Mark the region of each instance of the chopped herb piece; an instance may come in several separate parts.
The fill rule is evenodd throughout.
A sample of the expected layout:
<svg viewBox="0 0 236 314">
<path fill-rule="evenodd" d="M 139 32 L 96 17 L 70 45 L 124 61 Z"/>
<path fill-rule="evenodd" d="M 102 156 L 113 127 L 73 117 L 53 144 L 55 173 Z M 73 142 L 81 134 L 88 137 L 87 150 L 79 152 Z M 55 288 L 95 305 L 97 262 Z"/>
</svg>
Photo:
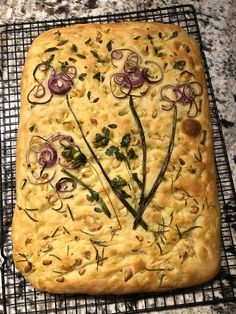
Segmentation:
<svg viewBox="0 0 236 314">
<path fill-rule="evenodd" d="M 30 132 L 33 132 L 35 128 L 35 125 L 32 125 L 29 129 Z"/>
<path fill-rule="evenodd" d="M 168 63 L 164 63 L 163 68 L 164 72 L 165 71 L 168 65 Z"/>
<path fill-rule="evenodd" d="M 142 189 L 142 183 L 138 177 L 138 174 L 136 173 L 132 173 L 132 178 L 136 183 L 138 185 L 139 189 Z"/>
<path fill-rule="evenodd" d="M 62 32 L 58 31 L 54 33 L 56 35 L 61 36 L 61 33 Z"/>
<path fill-rule="evenodd" d="M 110 130 L 108 128 L 104 127 L 102 130 L 102 134 L 97 133 L 95 139 L 95 146 L 98 147 L 104 147 L 108 145 L 109 144 L 110 136 Z"/>
<path fill-rule="evenodd" d="M 67 61 L 61 62 L 59 60 L 59 62 L 61 65 L 61 69 L 64 73 L 65 72 L 68 66 L 69 65 Z"/>
<path fill-rule="evenodd" d="M 59 226 L 53 233 L 51 236 L 53 238 L 55 236 L 59 229 Z"/>
<path fill-rule="evenodd" d="M 49 254 L 49 256 L 51 256 L 61 261 L 61 258 L 53 254 Z"/>
<path fill-rule="evenodd" d="M 68 60 L 74 63 L 77 61 L 77 60 L 71 57 L 69 57 Z"/>
<path fill-rule="evenodd" d="M 90 191 L 90 195 L 87 195 L 87 200 L 92 203 L 92 202 L 96 201 L 97 203 L 99 200 L 99 195 L 96 191 L 90 190 L 89 193 Z"/>
<path fill-rule="evenodd" d="M 137 36 L 133 38 L 133 40 L 137 40 L 142 36 Z"/>
<path fill-rule="evenodd" d="M 112 50 L 112 45 L 113 41 L 111 40 L 107 43 L 106 47 L 109 52 L 113 51 Z"/>
<path fill-rule="evenodd" d="M 174 31 L 169 39 L 170 39 L 174 38 L 178 36 L 178 31 Z"/>
<path fill-rule="evenodd" d="M 115 124 L 109 124 L 108 127 L 112 129 L 118 128 L 117 127 L 117 125 Z"/>
<path fill-rule="evenodd" d="M 159 57 L 163 57 L 164 55 L 163 51 L 162 53 L 161 51 L 160 54 L 159 52 L 157 56 Z"/>
<path fill-rule="evenodd" d="M 159 38 L 162 38 L 163 36 L 162 32 L 159 32 L 158 34 Z"/>
<path fill-rule="evenodd" d="M 72 220 L 73 221 L 74 221 L 74 217 L 70 207 L 67 203 L 67 206 L 70 216 Z"/>
<path fill-rule="evenodd" d="M 99 99 L 100 98 L 96 98 L 91 102 L 93 103 L 97 103 Z"/>
<path fill-rule="evenodd" d="M 76 56 L 82 59 L 86 59 L 86 56 L 78 53 L 77 52 Z"/>
<path fill-rule="evenodd" d="M 59 50 L 59 49 L 55 47 L 51 47 L 47 49 L 43 52 L 50 52 Z"/>
<path fill-rule="evenodd" d="M 130 144 L 131 140 L 131 136 L 130 133 L 127 133 L 127 134 L 123 136 L 123 137 L 120 144 L 121 144 L 121 148 L 122 147 L 128 148 Z"/>
<path fill-rule="evenodd" d="M 94 57 L 98 59 L 99 57 L 98 53 L 94 50 L 89 51 L 91 52 Z"/>
<path fill-rule="evenodd" d="M 126 199 L 127 198 L 131 198 L 131 194 L 130 196 L 125 190 L 121 189 L 120 190 L 119 192 L 121 197 Z"/>
<path fill-rule="evenodd" d="M 101 44 L 103 41 L 102 39 L 98 39 L 97 42 Z"/>
<path fill-rule="evenodd" d="M 186 61 L 180 60 L 181 61 L 177 61 L 173 66 L 174 69 L 183 70 L 186 64 Z"/>
<path fill-rule="evenodd" d="M 84 77 L 85 78 L 87 74 L 85 73 L 81 73 L 78 78 L 80 81 L 84 81 Z"/>
<path fill-rule="evenodd" d="M 64 149 L 61 154 L 65 159 L 66 161 L 70 163 L 70 165 L 74 168 L 78 168 L 85 165 L 87 162 L 87 157 L 77 148 L 72 146 L 70 147 L 64 147 Z"/>
<path fill-rule="evenodd" d="M 68 234 L 70 234 L 70 232 L 66 229 L 67 228 L 63 226 L 64 231 Z"/>
<path fill-rule="evenodd" d="M 57 46 L 61 46 L 67 43 L 69 41 L 67 40 L 61 40 L 57 45 Z"/>
<path fill-rule="evenodd" d="M 148 36 L 147 36 L 149 40 L 152 40 L 153 38 L 149 33 Z"/>
<path fill-rule="evenodd" d="M 44 64 L 46 68 L 47 69 L 48 69 L 55 56 L 53 53 L 51 56 L 50 54 L 50 56 L 45 62 L 44 60 Z"/>
<path fill-rule="evenodd" d="M 100 208 L 98 207 L 97 206 L 96 208 L 95 206 L 94 211 L 100 213 L 104 211 Z"/>
<path fill-rule="evenodd" d="M 112 187 L 117 188 L 121 188 L 125 186 L 127 186 L 127 181 L 120 176 L 117 177 L 111 180 Z"/>
<path fill-rule="evenodd" d="M 133 160 L 138 158 L 138 157 L 134 150 L 132 149 L 134 148 L 132 148 L 128 150 L 127 155 L 129 159 Z"/>
<path fill-rule="evenodd" d="M 91 91 L 88 91 L 87 93 L 87 97 L 90 101 L 91 95 Z"/>
<path fill-rule="evenodd" d="M 119 161 L 125 161 L 126 159 L 125 155 L 119 151 L 115 153 L 116 159 Z"/>
<path fill-rule="evenodd" d="M 78 49 L 76 45 L 74 43 L 71 47 L 72 52 L 77 53 Z"/>
<path fill-rule="evenodd" d="M 89 38 L 89 39 L 85 41 L 86 46 L 87 45 L 91 42 L 91 38 Z"/>
<path fill-rule="evenodd" d="M 117 153 L 118 151 L 119 153 L 119 148 L 116 146 L 113 145 L 111 146 L 106 150 L 105 154 L 108 156 L 112 156 L 112 155 Z"/>
<path fill-rule="evenodd" d="M 29 209 L 25 209 L 23 208 L 24 213 L 25 212 L 29 219 L 30 219 L 35 222 L 38 222 L 38 220 L 32 217 L 28 212 Z"/>
<path fill-rule="evenodd" d="M 93 77 L 93 79 L 96 79 L 100 82 L 104 82 L 104 78 L 105 79 L 103 75 L 102 76 L 100 72 L 97 72 Z"/>
<path fill-rule="evenodd" d="M 100 57 L 96 51 L 94 50 L 92 50 L 90 51 L 93 56 L 97 59 L 97 62 L 101 63 L 105 63 L 106 61 Z"/>
</svg>

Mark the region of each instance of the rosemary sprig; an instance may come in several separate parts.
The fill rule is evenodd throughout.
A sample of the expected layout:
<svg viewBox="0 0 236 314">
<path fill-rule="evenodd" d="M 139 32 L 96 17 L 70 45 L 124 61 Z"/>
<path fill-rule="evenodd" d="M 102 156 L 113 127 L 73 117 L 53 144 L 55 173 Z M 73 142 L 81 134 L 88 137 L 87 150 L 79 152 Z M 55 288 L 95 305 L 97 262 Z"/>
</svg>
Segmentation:
<svg viewBox="0 0 236 314">
<path fill-rule="evenodd" d="M 92 189 L 86 184 L 81 180 L 70 173 L 70 172 L 63 168 L 61 171 L 68 176 L 77 182 L 87 190 L 90 192 L 91 196 L 88 196 L 91 198 L 91 202 L 95 200 L 96 200 L 99 205 L 100 205 L 103 210 L 104 213 L 110 218 L 111 218 L 111 214 L 108 208 L 103 200 L 99 194 L 99 193 Z M 95 196 L 97 197 L 92 197 Z"/>
<path fill-rule="evenodd" d="M 142 164 L 142 184 L 140 200 L 140 204 L 143 202 L 145 189 L 146 179 L 146 170 L 147 152 L 146 141 L 144 132 L 141 121 L 138 115 L 134 106 L 133 100 L 132 96 L 130 96 L 129 103 L 130 108 L 134 118 L 139 131 L 140 138 L 142 146 L 143 157 Z M 138 218 L 134 219 L 137 220 L 137 219 Z"/>
<path fill-rule="evenodd" d="M 136 215 L 136 211 L 133 208 L 122 196 L 119 192 L 119 191 L 112 187 L 111 181 L 101 163 L 97 156 L 93 150 L 91 146 L 86 138 L 80 123 L 77 117 L 72 109 L 70 104 L 68 95 L 66 95 L 67 105 L 70 111 L 73 116 L 75 121 L 78 126 L 81 133 L 83 139 L 89 150 L 95 161 L 99 167 L 104 176 L 111 188 L 115 194 L 119 199 L 121 202 L 133 216 L 135 219 Z M 139 223 L 146 231 L 148 228 L 148 227 L 146 223 L 140 217 L 139 222 Z"/>
<path fill-rule="evenodd" d="M 170 160 L 173 151 L 176 128 L 177 120 L 177 108 L 175 105 L 174 109 L 173 120 L 172 129 L 172 133 L 170 139 L 169 145 L 166 156 L 165 160 L 159 173 L 150 191 L 146 197 L 144 199 L 139 208 L 138 213 L 134 222 L 133 229 L 136 229 L 145 210 L 148 205 L 149 204 L 157 189 L 161 183 Z"/>
</svg>

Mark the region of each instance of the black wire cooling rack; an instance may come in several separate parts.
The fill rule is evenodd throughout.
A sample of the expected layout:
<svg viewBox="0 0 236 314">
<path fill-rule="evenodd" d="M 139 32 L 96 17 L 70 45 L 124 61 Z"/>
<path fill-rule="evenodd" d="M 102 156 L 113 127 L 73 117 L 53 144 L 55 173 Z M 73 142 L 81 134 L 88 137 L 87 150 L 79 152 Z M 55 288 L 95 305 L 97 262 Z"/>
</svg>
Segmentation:
<svg viewBox="0 0 236 314">
<path fill-rule="evenodd" d="M 26 53 L 33 39 L 41 33 L 52 28 L 66 26 L 77 23 L 102 23 L 134 20 L 153 21 L 176 24 L 182 27 L 199 42 L 202 48 L 202 42 L 194 7 L 189 5 L 182 5 L 173 7 L 116 14 L 64 20 L 10 24 L 0 26 L 0 52 L 1 56 L 0 73 L 0 125 L 1 147 L 0 172 L 1 180 L 0 187 L 1 197 L 0 202 L 1 210 L 0 214 L 1 228 L 1 257 L 2 261 L 1 270 L 3 313 L 10 313 L 122 313 L 145 313 L 160 310 L 183 307 L 211 304 L 236 300 L 236 241 L 235 234 L 236 228 L 235 193 L 225 146 L 216 106 L 215 100 L 204 53 L 202 56 L 206 71 L 207 84 L 212 117 L 213 136 L 214 140 L 217 170 L 217 180 L 221 210 L 222 249 L 221 272 L 213 282 L 191 288 L 178 290 L 167 294 L 143 294 L 124 296 L 94 296 L 80 295 L 76 296 L 54 295 L 38 292 L 15 270 L 12 259 L 12 247 L 10 238 L 12 216 L 15 200 L 15 148 L 19 116 L 20 94 L 20 78 Z"/>
</svg>

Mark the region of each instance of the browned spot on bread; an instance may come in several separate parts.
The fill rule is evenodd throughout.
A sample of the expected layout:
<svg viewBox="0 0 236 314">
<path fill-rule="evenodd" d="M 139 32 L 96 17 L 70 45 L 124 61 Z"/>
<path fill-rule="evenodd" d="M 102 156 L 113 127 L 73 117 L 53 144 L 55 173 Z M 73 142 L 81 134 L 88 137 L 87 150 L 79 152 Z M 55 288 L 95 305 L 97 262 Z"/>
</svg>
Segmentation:
<svg viewBox="0 0 236 314">
<path fill-rule="evenodd" d="M 195 137 L 199 136 L 199 135 L 201 131 L 201 126 L 200 122 L 194 119 L 187 119 L 182 122 L 182 129 L 185 134 L 191 137 Z"/>
</svg>

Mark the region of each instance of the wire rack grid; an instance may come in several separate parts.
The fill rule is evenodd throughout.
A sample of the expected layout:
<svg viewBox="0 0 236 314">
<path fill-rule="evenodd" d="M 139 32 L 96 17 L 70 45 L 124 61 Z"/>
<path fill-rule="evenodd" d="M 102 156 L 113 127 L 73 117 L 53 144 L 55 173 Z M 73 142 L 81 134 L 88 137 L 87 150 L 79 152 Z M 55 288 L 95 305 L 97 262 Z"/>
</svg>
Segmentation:
<svg viewBox="0 0 236 314">
<path fill-rule="evenodd" d="M 35 290 L 15 269 L 12 261 L 11 228 L 12 217 L 15 200 L 15 149 L 19 116 L 20 94 L 20 79 L 26 53 L 34 38 L 43 32 L 51 28 L 68 26 L 77 23 L 104 23 L 135 20 L 152 21 L 167 23 L 173 23 L 182 27 L 192 36 L 196 39 L 202 49 L 202 42 L 194 7 L 189 5 L 181 5 L 171 7 L 109 15 L 97 16 L 67 20 L 61 20 L 0 25 L 0 49 L 1 59 L 0 70 L 0 127 L 1 145 L 0 172 L 1 180 L 0 187 L 1 257 L 2 261 L 1 270 L 3 313 L 92 313 L 145 313 L 160 310 L 183 307 L 211 304 L 236 300 L 236 245 L 235 232 L 236 226 L 235 193 L 225 146 L 216 106 L 215 99 L 205 57 L 202 52 L 202 56 L 206 72 L 207 83 L 212 119 L 213 136 L 217 169 L 217 181 L 221 208 L 222 244 L 221 271 L 215 280 L 206 284 L 186 289 L 182 289 L 164 294 L 143 294 L 123 296 L 92 296 L 82 295 L 72 296 L 47 294 Z"/>
</svg>

